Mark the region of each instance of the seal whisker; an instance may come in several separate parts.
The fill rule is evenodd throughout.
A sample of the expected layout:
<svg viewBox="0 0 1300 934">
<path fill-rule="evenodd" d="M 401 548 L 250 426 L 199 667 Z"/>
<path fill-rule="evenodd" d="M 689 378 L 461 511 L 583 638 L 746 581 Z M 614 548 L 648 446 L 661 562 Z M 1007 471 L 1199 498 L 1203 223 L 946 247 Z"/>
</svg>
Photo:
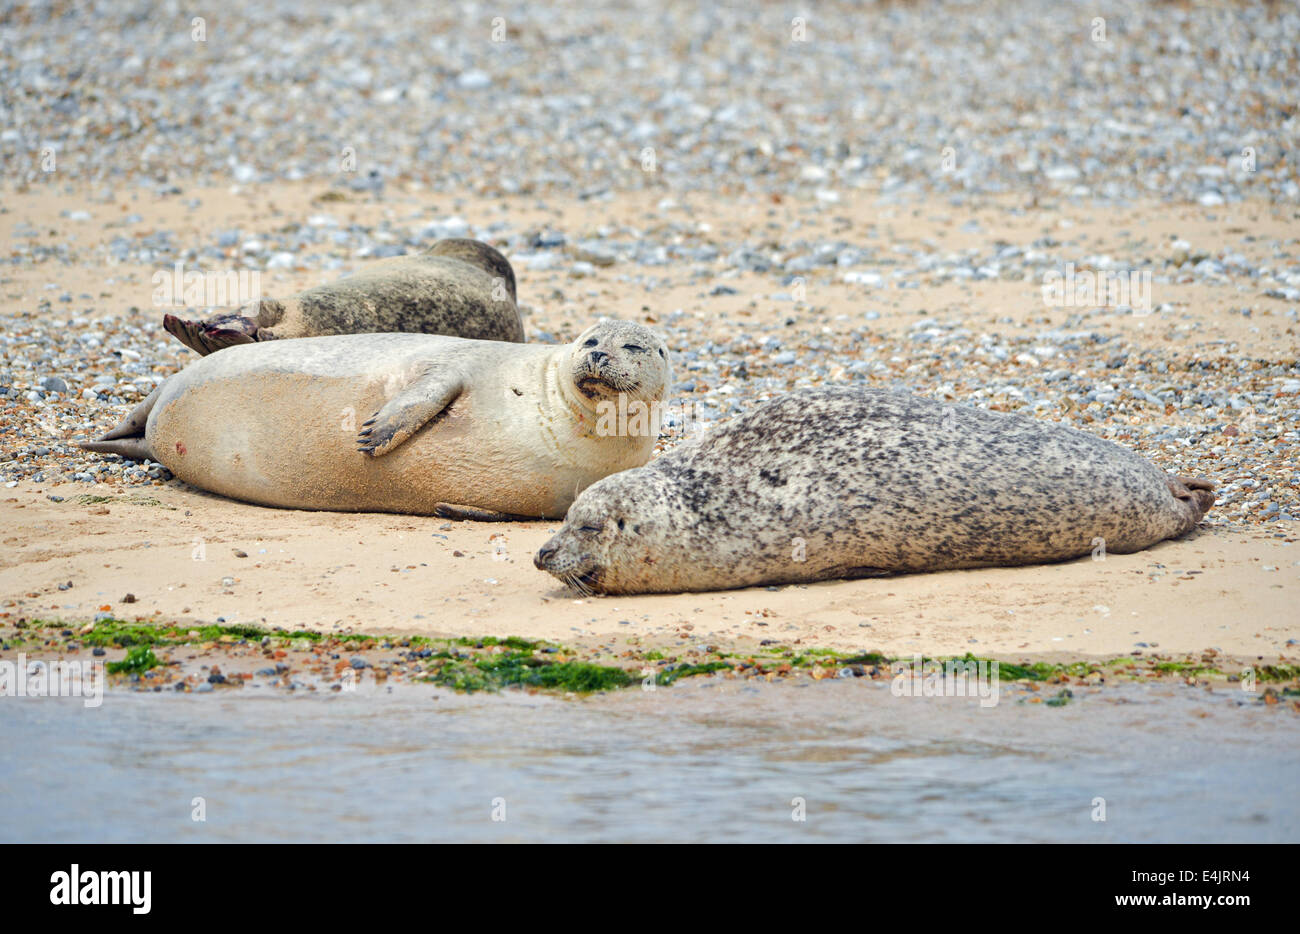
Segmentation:
<svg viewBox="0 0 1300 934">
<path fill-rule="evenodd" d="M 562 573 L 561 579 L 563 583 L 576 592 L 584 596 L 591 596 L 592 592 L 588 588 L 581 580 L 581 576 L 575 570 L 569 570 Z"/>
</svg>

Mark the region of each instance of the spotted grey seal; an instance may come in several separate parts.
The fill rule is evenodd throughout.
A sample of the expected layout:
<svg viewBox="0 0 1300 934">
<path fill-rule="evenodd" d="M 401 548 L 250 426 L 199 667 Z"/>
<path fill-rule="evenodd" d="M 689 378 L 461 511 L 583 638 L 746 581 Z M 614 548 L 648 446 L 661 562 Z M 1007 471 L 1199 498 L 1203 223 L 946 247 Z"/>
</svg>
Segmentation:
<svg viewBox="0 0 1300 934">
<path fill-rule="evenodd" d="M 580 590 L 618 594 L 708 590 L 909 572 L 1049 562 L 1078 557 L 1100 547 L 1115 553 L 1132 552 L 1190 531 L 1215 501 L 1208 481 L 1176 479 L 1125 448 L 1081 431 L 1015 414 L 1002 414 L 884 391 L 840 387 L 805 390 L 778 397 L 705 436 L 685 443 L 647 465 L 593 483 L 573 504 L 560 531 L 536 554 L 535 565 Z"/>
<path fill-rule="evenodd" d="M 579 491 L 610 473 L 644 464 L 653 452 L 659 425 L 634 431 L 605 416 L 631 402 L 654 410 L 672 383 L 668 347 L 651 329 L 628 321 L 595 324 L 570 345 L 516 344 L 417 334 L 347 335 L 240 345 L 198 360 L 164 382 L 117 427 L 83 449 L 159 461 L 186 483 L 230 497 L 271 506 L 348 511 L 380 511 L 476 518 L 561 517 Z"/>
<path fill-rule="evenodd" d="M 170 314 L 164 316 L 164 329 L 201 355 L 233 345 L 276 339 L 360 333 L 409 332 L 455 336 L 470 339 L 524 342 L 524 331 L 517 307 L 515 276 L 504 255 L 483 242 L 454 237 L 440 241 L 424 252 L 379 260 L 343 279 L 304 290 L 282 301 L 267 298 L 254 301 L 231 313 L 219 314 L 203 320 L 185 320 Z"/>
</svg>

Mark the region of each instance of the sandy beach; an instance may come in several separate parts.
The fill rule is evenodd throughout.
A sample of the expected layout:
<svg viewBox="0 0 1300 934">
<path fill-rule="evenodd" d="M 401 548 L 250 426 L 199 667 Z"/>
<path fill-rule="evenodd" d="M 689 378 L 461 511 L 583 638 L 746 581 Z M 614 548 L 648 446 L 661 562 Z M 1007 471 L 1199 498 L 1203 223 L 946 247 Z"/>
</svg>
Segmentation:
<svg viewBox="0 0 1300 934">
<path fill-rule="evenodd" d="M 850 650 L 1007 653 L 1068 658 L 1211 650 L 1245 660 L 1298 658 L 1296 521 L 1300 516 L 1300 292 L 1294 102 L 1295 48 L 1276 39 L 1294 25 L 1284 10 L 1228 4 L 1121 5 L 1101 20 L 1067 5 L 1004 3 L 985 9 L 836 5 L 790 20 L 782 9 L 632 12 L 619 6 L 437 10 L 412 4 L 396 33 L 350 8 L 325 6 L 290 22 L 237 4 L 229 16 L 166 28 L 127 2 L 94 44 L 80 39 L 103 15 L 60 19 L 38 4 L 5 14 L 0 44 L 15 60 L 0 153 L 5 170 L 0 231 L 8 262 L 0 269 L 0 621 L 120 618 L 346 631 L 540 637 L 592 642 L 621 637 L 785 640 Z M 604 315 L 656 327 L 673 350 L 676 382 L 661 450 L 792 388 L 852 382 L 1066 423 L 1132 448 L 1174 474 L 1212 479 L 1219 501 L 1195 533 L 1138 554 L 1027 567 L 704 594 L 582 600 L 533 567 L 530 558 L 557 523 L 485 525 L 407 516 L 284 512 L 227 501 L 181 485 L 160 465 L 85 454 L 74 442 L 103 431 L 194 356 L 161 330 L 162 314 L 215 311 L 205 296 L 168 305 L 174 277 L 255 272 L 263 296 L 285 295 L 452 235 L 484 238 L 512 259 L 529 341 L 564 342 Z"/>
<path fill-rule="evenodd" d="M 1239 659 L 1296 659 L 1300 625 L 1293 603 L 1300 580 L 1293 514 L 1300 510 L 1295 437 L 1300 388 L 1286 382 L 1296 366 L 1296 310 L 1253 282 L 1177 273 L 1168 256 L 1172 241 L 1258 265 L 1288 242 L 1294 209 L 1247 202 L 1217 209 L 1137 204 L 1122 213 L 1061 202 L 1031 207 L 1001 197 L 959 212 L 937 201 L 891 206 L 859 193 L 830 206 L 815 200 L 738 204 L 701 194 L 664 207 L 658 195 L 632 195 L 593 203 L 558 199 L 450 199 L 416 193 L 376 201 L 300 184 L 135 195 L 87 207 L 87 196 L 32 192 L 12 197 L 0 219 L 0 243 L 31 227 L 75 248 L 69 264 L 13 267 L 3 279 L 10 367 L 33 366 L 30 341 L 38 337 L 59 346 L 68 392 L 10 401 L 6 421 L 0 597 L 5 618 L 88 620 L 99 614 L 167 621 L 255 623 L 269 627 L 559 639 L 582 643 L 633 634 L 654 640 L 774 638 L 837 649 L 1072 658 L 1211 649 Z M 1015 260 L 996 277 L 971 282 L 917 269 L 921 288 L 900 287 L 913 270 L 891 270 L 872 288 L 831 268 L 804 276 L 804 301 L 792 302 L 788 287 L 749 269 L 659 268 L 654 276 L 623 260 L 577 267 L 572 246 L 515 257 L 530 339 L 565 341 L 599 316 L 630 318 L 668 329 L 673 349 L 715 351 L 677 358 L 678 402 L 719 417 L 787 388 L 847 379 L 1063 420 L 1134 447 L 1172 471 L 1214 479 L 1221 501 L 1194 534 L 1141 553 L 1046 566 L 933 574 L 721 593 L 582 599 L 532 567 L 532 556 L 557 523 L 475 524 L 412 516 L 332 514 L 275 510 L 224 500 L 117 461 L 80 453 L 69 442 L 110 426 L 155 382 L 193 357 L 161 330 L 147 263 L 101 264 L 110 240 L 166 227 L 179 242 L 206 243 L 217 229 L 271 237 L 286 224 L 410 226 L 452 210 L 478 230 L 500 217 L 529 238 L 552 229 L 583 236 L 657 223 L 694 230 L 699 244 L 719 250 L 763 236 L 842 240 L 879 258 L 925 243 L 950 255 L 1055 237 L 1059 254 L 1145 264 L 1158 272 L 1152 313 L 1045 306 L 1041 279 Z M 1192 393 L 1225 389 L 1266 394 L 1269 415 L 1188 404 Z M 292 268 L 263 274 L 265 294 L 288 293 L 336 274 Z M 529 268 L 537 254 L 562 258 L 553 268 Z M 1143 394 L 1178 388 L 1181 405 Z M 1098 385 L 1116 389 L 1119 401 L 1096 401 Z M 222 249 L 232 268 L 241 262 L 242 245 Z M 1166 432 L 1193 427 L 1194 445 Z M 144 379 L 123 364 L 148 360 Z M 1259 309 L 1248 317 L 1227 310 L 1246 303 Z M 792 350 L 798 362 L 773 362 Z"/>
</svg>

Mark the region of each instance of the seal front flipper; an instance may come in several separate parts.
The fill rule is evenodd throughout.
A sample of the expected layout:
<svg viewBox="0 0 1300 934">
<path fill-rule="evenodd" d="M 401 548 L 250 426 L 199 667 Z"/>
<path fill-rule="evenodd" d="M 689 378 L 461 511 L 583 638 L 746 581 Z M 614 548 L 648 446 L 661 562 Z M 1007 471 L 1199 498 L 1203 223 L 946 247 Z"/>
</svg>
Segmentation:
<svg viewBox="0 0 1300 934">
<path fill-rule="evenodd" d="M 464 385 L 460 377 L 445 371 L 429 373 L 415 381 L 386 403 L 375 415 L 365 422 L 357 438 L 359 451 L 377 457 L 388 453 L 401 444 L 447 408 L 463 390 Z"/>
<path fill-rule="evenodd" d="M 439 503 L 435 505 L 434 515 L 441 518 L 457 520 L 480 521 L 536 521 L 537 516 L 528 516 L 506 513 L 472 507 L 446 503 Z"/>
</svg>

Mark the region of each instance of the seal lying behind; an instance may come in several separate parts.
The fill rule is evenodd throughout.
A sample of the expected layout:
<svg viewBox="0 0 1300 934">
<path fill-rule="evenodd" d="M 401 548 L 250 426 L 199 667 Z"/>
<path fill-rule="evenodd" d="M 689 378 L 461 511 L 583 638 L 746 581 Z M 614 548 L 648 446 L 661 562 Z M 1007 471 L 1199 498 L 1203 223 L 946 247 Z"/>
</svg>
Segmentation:
<svg viewBox="0 0 1300 934">
<path fill-rule="evenodd" d="M 610 473 L 644 464 L 653 452 L 659 424 L 620 433 L 602 413 L 618 406 L 649 408 L 654 423 L 672 378 L 667 347 L 653 331 L 636 323 L 613 321 L 591 326 L 572 345 L 525 345 L 416 334 L 347 335 L 239 346 L 198 360 L 163 383 L 116 428 L 98 440 L 80 444 L 84 449 L 159 461 L 185 482 L 226 496 L 270 506 L 349 511 L 381 511 L 488 519 L 562 516 L 580 490 Z"/>
<path fill-rule="evenodd" d="M 297 293 L 282 301 L 261 298 L 232 313 L 219 314 L 204 320 L 184 320 L 170 314 L 164 316 L 164 329 L 202 356 L 228 346 L 266 340 L 356 333 L 413 332 L 522 343 L 525 335 L 517 306 L 515 277 L 508 260 L 492 247 L 476 240 L 453 238 L 438 241 L 428 251 L 376 261 L 351 276 Z"/>
<path fill-rule="evenodd" d="M 1102 545 L 1114 553 L 1133 552 L 1189 531 L 1215 502 L 1208 481 L 1175 479 L 1131 451 L 1078 430 L 1041 421 L 881 391 L 843 387 L 806 390 L 779 397 L 697 440 L 688 441 L 644 467 L 606 478 L 586 490 L 571 507 L 561 530 L 539 551 L 534 564 L 579 590 L 617 594 L 708 590 L 909 572 L 1048 562 L 1078 557 Z"/>
</svg>

